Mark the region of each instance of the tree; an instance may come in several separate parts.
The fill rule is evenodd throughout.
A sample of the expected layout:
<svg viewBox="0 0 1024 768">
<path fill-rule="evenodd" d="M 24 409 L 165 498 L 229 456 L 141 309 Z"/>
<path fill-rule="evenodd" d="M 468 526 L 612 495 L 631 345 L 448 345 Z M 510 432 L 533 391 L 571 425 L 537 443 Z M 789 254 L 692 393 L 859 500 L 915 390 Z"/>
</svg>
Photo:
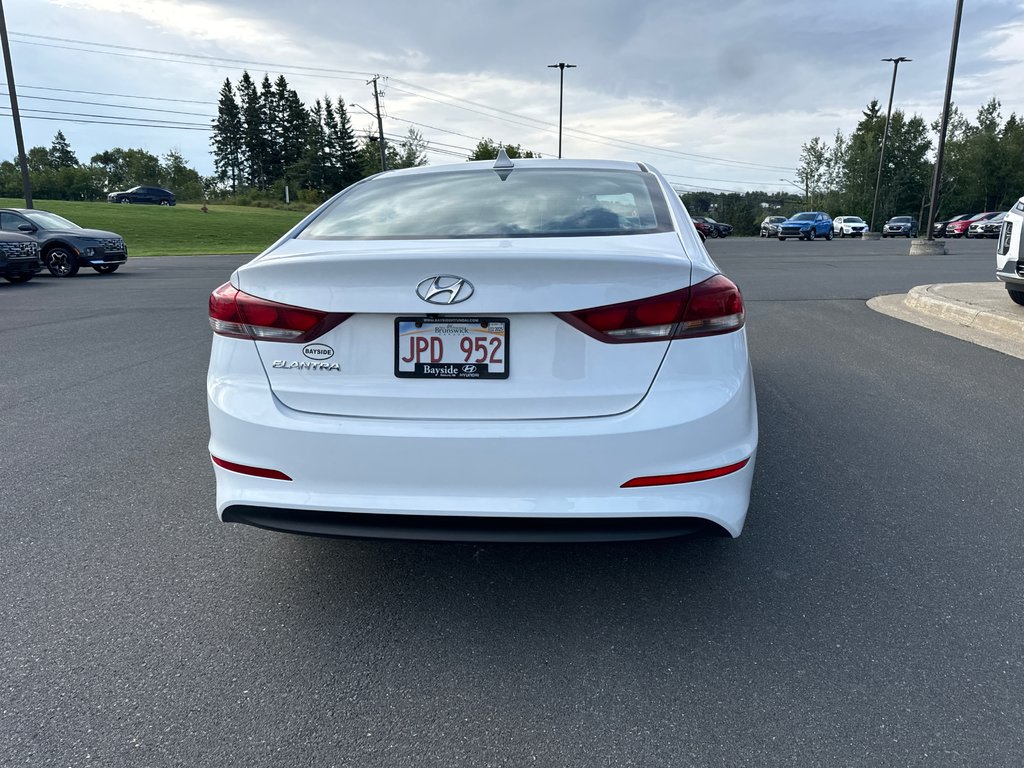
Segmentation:
<svg viewBox="0 0 1024 768">
<path fill-rule="evenodd" d="M 59 129 L 54 138 L 49 151 L 50 161 L 53 168 L 71 168 L 80 165 L 78 159 L 72 150 L 69 143 L 62 132 Z"/>
<path fill-rule="evenodd" d="M 228 181 L 232 192 L 236 191 L 243 178 L 243 127 L 240 109 L 235 99 L 233 88 L 229 79 L 225 79 L 221 89 L 218 104 L 218 116 L 214 121 L 211 142 L 213 146 L 214 165 L 218 179 L 223 182 Z"/>
<path fill-rule="evenodd" d="M 158 157 L 142 149 L 130 149 L 114 148 L 93 156 L 89 162 L 99 169 L 106 189 L 123 189 L 131 186 L 149 184 L 155 185 L 161 182 L 163 171 Z"/>
<path fill-rule="evenodd" d="M 489 138 L 484 138 L 479 141 L 473 152 L 468 158 L 469 161 L 495 159 L 498 155 L 499 149 L 503 147 L 510 158 L 539 158 L 540 154 L 527 150 L 523 150 L 520 145 L 503 145 L 495 142 Z"/>
<path fill-rule="evenodd" d="M 197 171 L 189 167 L 183 157 L 178 150 L 172 149 L 164 157 L 161 179 L 162 185 L 174 191 L 177 197 L 184 200 L 191 200 L 202 199 L 205 195 L 204 180 Z"/>
<path fill-rule="evenodd" d="M 242 125 L 242 153 L 246 176 L 246 183 L 260 190 L 266 190 L 268 181 L 267 166 L 269 151 L 261 99 L 255 84 L 247 71 L 243 71 L 237 88 Z"/>
<path fill-rule="evenodd" d="M 423 166 L 427 164 L 426 152 L 426 143 L 418 130 L 410 126 L 406 136 L 399 145 L 397 162 L 391 167 L 398 168 L 407 168 Z"/>
<path fill-rule="evenodd" d="M 360 167 L 359 148 L 343 98 L 339 97 L 336 104 L 334 122 L 327 126 L 328 140 L 339 174 L 338 180 L 339 190 L 353 183 L 361 178 Z"/>
</svg>

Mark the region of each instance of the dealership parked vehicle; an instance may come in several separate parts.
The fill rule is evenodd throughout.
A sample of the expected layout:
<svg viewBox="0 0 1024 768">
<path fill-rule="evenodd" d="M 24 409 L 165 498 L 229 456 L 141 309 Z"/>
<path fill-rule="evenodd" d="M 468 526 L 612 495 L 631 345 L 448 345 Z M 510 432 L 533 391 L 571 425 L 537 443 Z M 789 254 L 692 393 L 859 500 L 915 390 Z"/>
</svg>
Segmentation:
<svg viewBox="0 0 1024 768">
<path fill-rule="evenodd" d="M 695 217 L 691 216 L 691 220 L 703 240 L 717 236 L 714 231 L 712 226 L 700 217 Z"/>
<path fill-rule="evenodd" d="M 947 226 L 963 220 L 972 218 L 972 214 L 960 214 L 944 220 L 936 222 L 933 227 L 933 237 L 947 237 Z"/>
<path fill-rule="evenodd" d="M 715 238 L 719 237 L 724 238 L 730 235 L 733 229 L 732 225 L 718 222 L 711 218 L 706 216 L 691 217 L 700 220 L 707 224 L 710 228 L 710 237 Z"/>
<path fill-rule="evenodd" d="M 740 291 L 707 256 L 677 194 L 661 174 L 642 162 L 509 159 L 502 150 L 497 160 L 396 170 L 369 177 L 336 195 L 213 292 L 208 305 L 213 338 L 207 383 L 212 458 L 220 519 L 294 533 L 395 538 L 536 540 L 641 538 L 677 535 L 708 524 L 737 537 L 746 519 L 757 441 L 757 418 Z"/>
<path fill-rule="evenodd" d="M 23 234 L 34 240 L 38 245 L 43 263 L 54 277 L 74 277 L 82 266 L 87 266 L 102 274 L 111 274 L 127 261 L 128 253 L 124 240 L 115 233 L 101 230 L 85 229 L 70 221 L 53 213 L 36 209 L 5 208 L 0 210 L 0 230 Z"/>
<path fill-rule="evenodd" d="M 994 211 L 975 214 L 950 223 L 946 228 L 946 237 L 958 238 L 967 234 L 970 225 L 975 222 L 987 220 L 999 215 L 1000 211 Z"/>
<path fill-rule="evenodd" d="M 868 224 L 861 218 L 857 216 L 841 216 L 833 219 L 833 228 L 834 234 L 842 238 L 845 237 L 861 236 L 868 228 Z"/>
<path fill-rule="evenodd" d="M 919 232 L 919 224 L 917 220 L 910 216 L 895 216 L 888 220 L 882 229 L 882 238 L 900 236 L 909 238 L 918 236 Z"/>
<path fill-rule="evenodd" d="M 1024 229 L 1024 197 L 1022 197 L 1005 216 L 997 242 L 996 259 L 996 277 L 1005 284 L 1009 296 L 1016 304 L 1024 306 L 1024 241 L 1021 236 Z"/>
<path fill-rule="evenodd" d="M 177 197 L 172 192 L 163 188 L 152 186 L 137 186 L 124 191 L 112 192 L 107 195 L 108 202 L 122 204 L 153 204 L 165 206 L 175 206 Z"/>
<path fill-rule="evenodd" d="M 779 227 L 788 217 L 775 215 L 765 217 L 760 226 L 760 237 L 777 237 Z"/>
<path fill-rule="evenodd" d="M 783 241 L 790 237 L 796 237 L 801 240 L 813 240 L 817 237 L 823 237 L 827 240 L 833 240 L 833 231 L 832 218 L 826 213 L 821 211 L 799 212 L 788 219 L 780 225 L 778 240 Z"/>
<path fill-rule="evenodd" d="M 971 238 L 997 238 L 1001 229 L 1002 223 L 1007 215 L 1007 212 L 1003 212 L 998 215 L 990 219 L 973 222 L 969 227 L 966 237 Z"/>
<path fill-rule="evenodd" d="M 38 244 L 30 238 L 24 235 L 11 232 L 0 232 L 0 275 L 7 281 L 13 283 L 23 283 L 29 281 L 42 268 Z"/>
</svg>

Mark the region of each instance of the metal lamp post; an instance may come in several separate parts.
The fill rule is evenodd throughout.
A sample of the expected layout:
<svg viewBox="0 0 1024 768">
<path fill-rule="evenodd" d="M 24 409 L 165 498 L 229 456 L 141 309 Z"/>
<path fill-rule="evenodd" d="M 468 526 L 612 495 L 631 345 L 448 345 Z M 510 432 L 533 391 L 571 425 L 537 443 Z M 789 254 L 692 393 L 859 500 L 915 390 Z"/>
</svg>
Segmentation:
<svg viewBox="0 0 1024 768">
<path fill-rule="evenodd" d="M 901 62 L 908 62 L 913 60 L 902 56 L 895 58 L 887 58 L 881 60 L 890 62 L 894 65 L 885 125 L 882 140 L 881 150 L 873 201 L 871 217 L 869 224 L 868 231 L 873 232 L 879 194 L 890 120 L 898 67 Z"/>
<path fill-rule="evenodd" d="M 560 62 L 556 64 L 548 65 L 548 68 L 556 68 L 560 70 L 559 112 L 559 130 L 558 153 L 558 158 L 562 158 L 562 128 L 563 106 L 564 80 L 564 72 L 566 68 L 576 68 L 577 65 Z"/>
</svg>

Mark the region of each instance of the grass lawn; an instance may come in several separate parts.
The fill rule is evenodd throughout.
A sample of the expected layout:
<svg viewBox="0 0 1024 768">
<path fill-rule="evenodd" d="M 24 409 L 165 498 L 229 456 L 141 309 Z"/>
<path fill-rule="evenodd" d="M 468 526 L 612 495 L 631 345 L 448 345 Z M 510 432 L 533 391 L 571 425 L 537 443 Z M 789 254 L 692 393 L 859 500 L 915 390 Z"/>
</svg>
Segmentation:
<svg viewBox="0 0 1024 768">
<path fill-rule="evenodd" d="M 121 205 L 102 202 L 82 202 L 35 200 L 34 207 L 58 214 L 83 227 L 112 231 L 122 236 L 127 243 L 130 256 L 258 253 L 265 249 L 305 216 L 304 212 L 225 205 L 208 205 L 209 213 L 202 213 L 200 204 L 181 204 L 171 207 L 144 205 Z M 24 200 L 0 197 L 0 207 L 24 207 Z"/>
</svg>

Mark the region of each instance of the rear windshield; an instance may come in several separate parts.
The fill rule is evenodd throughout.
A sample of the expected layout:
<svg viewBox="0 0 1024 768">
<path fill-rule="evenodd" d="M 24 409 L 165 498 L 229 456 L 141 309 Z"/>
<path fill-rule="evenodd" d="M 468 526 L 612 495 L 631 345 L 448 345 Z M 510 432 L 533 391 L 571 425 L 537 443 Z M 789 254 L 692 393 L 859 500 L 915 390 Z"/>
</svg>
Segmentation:
<svg viewBox="0 0 1024 768">
<path fill-rule="evenodd" d="M 504 181 L 493 169 L 473 170 L 376 178 L 354 186 L 342 195 L 297 235 L 301 239 L 399 239 L 498 238 L 612 235 L 666 232 L 673 228 L 667 203 L 653 175 L 639 171 L 582 169 L 518 168 L 506 174 Z"/>
</svg>

